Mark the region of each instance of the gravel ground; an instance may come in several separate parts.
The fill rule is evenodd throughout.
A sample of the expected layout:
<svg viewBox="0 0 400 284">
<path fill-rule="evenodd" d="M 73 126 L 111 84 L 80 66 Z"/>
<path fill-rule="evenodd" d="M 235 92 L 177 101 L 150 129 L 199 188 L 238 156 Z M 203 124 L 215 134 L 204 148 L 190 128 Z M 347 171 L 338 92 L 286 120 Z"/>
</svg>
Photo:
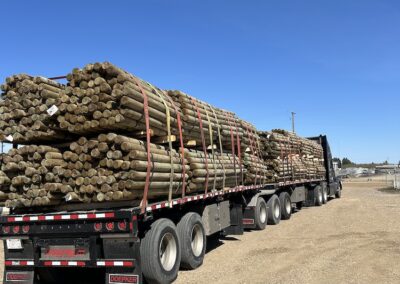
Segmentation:
<svg viewBox="0 0 400 284">
<path fill-rule="evenodd" d="M 313 283 L 400 283 L 400 195 L 378 190 L 383 183 L 358 181 L 346 183 L 342 199 L 331 201 L 322 207 L 305 208 L 293 215 L 291 221 L 284 221 L 277 226 L 270 226 L 264 231 L 247 232 L 242 236 L 236 236 L 210 245 L 211 250 L 206 256 L 203 266 L 197 270 L 180 272 L 177 283 Z"/>
<path fill-rule="evenodd" d="M 306 208 L 294 214 L 290 221 L 284 221 L 277 226 L 268 226 L 265 231 L 246 232 L 243 236 L 235 236 L 222 240 L 209 240 L 209 251 L 206 256 L 203 266 L 195 271 L 181 271 L 176 283 L 300 283 L 315 284 L 344 283 L 400 283 L 400 194 L 395 194 L 390 191 L 378 190 L 385 185 L 379 182 L 358 179 L 346 183 L 342 199 L 331 201 L 322 207 Z M 0 253 L 0 276 L 3 272 L 3 257 Z"/>
</svg>

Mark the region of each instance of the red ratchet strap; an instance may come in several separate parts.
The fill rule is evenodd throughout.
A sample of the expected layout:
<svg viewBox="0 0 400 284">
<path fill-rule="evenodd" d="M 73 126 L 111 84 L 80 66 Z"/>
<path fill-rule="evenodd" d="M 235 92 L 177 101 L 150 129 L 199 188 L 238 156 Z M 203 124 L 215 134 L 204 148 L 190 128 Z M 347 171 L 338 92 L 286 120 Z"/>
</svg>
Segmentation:
<svg viewBox="0 0 400 284">
<path fill-rule="evenodd" d="M 236 164 L 235 149 L 234 134 L 233 136 L 232 123 L 231 118 L 229 114 L 230 113 L 226 113 L 227 116 L 230 129 L 231 143 L 232 156 L 234 163 L 234 167 L 235 177 L 236 187 L 238 184 L 237 179 L 236 168 Z"/>
<path fill-rule="evenodd" d="M 234 121 L 236 131 L 237 147 L 237 149 L 239 161 L 240 172 L 241 176 L 240 181 L 241 179 L 241 185 L 243 185 L 243 171 L 242 164 L 241 149 L 241 145 L 239 136 L 237 122 L 235 118 Z M 232 118 L 234 117 L 230 114 L 232 117 Z"/>
<path fill-rule="evenodd" d="M 145 184 L 142 202 L 141 208 L 141 212 L 142 214 L 146 212 L 147 201 L 150 182 L 151 168 L 152 160 L 151 162 L 150 143 L 150 129 L 149 116 L 148 97 L 145 93 L 143 88 L 139 80 L 135 77 L 133 77 L 141 92 L 143 97 L 144 112 L 145 118 L 146 134 L 146 138 L 147 146 L 146 144 L 147 152 L 147 168 L 146 175 Z"/>
<path fill-rule="evenodd" d="M 253 140 L 251 135 L 250 137 L 249 128 L 247 124 L 245 124 L 247 135 L 250 141 L 250 148 L 252 153 L 251 158 L 252 162 L 254 163 L 255 154 L 253 146 Z M 258 165 L 256 165 L 256 171 L 254 183 L 255 185 L 257 184 L 258 170 Z"/>
<path fill-rule="evenodd" d="M 197 104 L 193 97 L 191 97 L 191 100 L 196 109 L 199 123 L 201 136 L 202 142 L 203 151 L 205 156 L 206 176 L 205 187 L 205 193 L 207 193 L 208 189 L 209 172 L 208 165 L 208 161 L 207 150 L 205 144 L 205 140 L 203 126 L 201 117 L 200 112 L 198 108 Z"/>
<path fill-rule="evenodd" d="M 283 177 L 285 183 L 286 181 L 286 177 L 285 170 L 286 172 L 285 168 L 284 157 L 282 145 L 282 143 L 280 139 L 279 142 L 281 155 L 281 159 L 283 167 L 282 166 L 283 170 Z"/>
<path fill-rule="evenodd" d="M 182 126 L 181 117 L 177 107 L 176 106 L 174 102 L 167 93 L 166 96 L 172 105 L 177 115 L 178 130 L 179 132 L 180 145 L 182 160 L 182 197 L 185 197 L 185 193 L 186 179 L 185 180 L 186 173 L 185 164 L 184 145 L 182 131 Z"/>
<path fill-rule="evenodd" d="M 256 151 L 256 155 L 259 160 L 259 164 L 260 164 L 264 161 L 263 160 L 261 156 L 261 150 L 258 136 L 256 132 L 255 133 L 254 128 L 251 128 L 251 130 L 254 140 Z M 265 172 L 264 168 L 262 169 L 263 179 L 260 178 L 260 185 L 264 183 L 265 183 Z"/>
</svg>

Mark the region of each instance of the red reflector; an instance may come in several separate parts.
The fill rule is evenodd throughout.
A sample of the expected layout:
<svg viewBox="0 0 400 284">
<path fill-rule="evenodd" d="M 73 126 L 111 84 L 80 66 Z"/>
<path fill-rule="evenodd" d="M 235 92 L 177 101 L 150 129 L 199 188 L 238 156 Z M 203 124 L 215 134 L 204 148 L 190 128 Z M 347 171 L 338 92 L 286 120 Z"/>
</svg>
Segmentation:
<svg viewBox="0 0 400 284">
<path fill-rule="evenodd" d="M 30 226 L 28 225 L 24 225 L 22 228 L 23 233 L 28 233 L 30 229 Z"/>
<path fill-rule="evenodd" d="M 5 226 L 1 229 L 4 231 L 2 232 L 6 234 L 10 233 L 10 227 L 9 226 Z"/>
<path fill-rule="evenodd" d="M 108 231 L 112 231 L 114 228 L 114 223 L 112 222 L 107 222 L 106 224 L 106 228 Z"/>
<path fill-rule="evenodd" d="M 75 254 L 78 255 L 82 255 L 86 254 L 86 249 L 82 248 L 78 248 L 77 250 L 76 248 Z"/>
<path fill-rule="evenodd" d="M 20 231 L 20 226 L 14 226 L 13 229 L 13 233 L 18 234 Z"/>
<path fill-rule="evenodd" d="M 96 223 L 94 224 L 94 228 L 96 231 L 100 231 L 102 228 L 103 224 L 101 223 Z"/>
<path fill-rule="evenodd" d="M 125 221 L 122 221 L 118 222 L 118 229 L 121 230 L 126 230 L 127 226 L 126 222 Z"/>
</svg>

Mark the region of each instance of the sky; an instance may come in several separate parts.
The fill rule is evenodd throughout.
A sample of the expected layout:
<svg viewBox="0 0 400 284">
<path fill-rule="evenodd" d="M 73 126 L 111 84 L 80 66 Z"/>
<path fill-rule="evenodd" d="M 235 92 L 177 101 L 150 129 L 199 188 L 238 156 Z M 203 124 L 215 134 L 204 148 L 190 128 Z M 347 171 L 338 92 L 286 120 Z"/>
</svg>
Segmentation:
<svg viewBox="0 0 400 284">
<path fill-rule="evenodd" d="M 178 89 L 221 108 L 233 111 L 240 117 L 251 122 L 260 130 L 268 130 L 276 128 L 291 129 L 291 111 L 296 113 L 295 125 L 297 133 L 302 136 L 328 135 L 334 157 L 347 157 L 356 162 L 380 162 L 388 160 L 397 164 L 400 159 L 400 127 L 400 2 L 395 0 L 339 0 L 331 1 L 309 0 L 220 1 L 216 0 L 190 1 L 166 0 L 128 1 L 77 0 L 59 1 L 1 1 L 0 34 L 0 81 L 15 73 L 26 73 L 51 77 L 65 75 L 75 67 L 81 67 L 90 62 L 109 61 L 161 88 Z"/>
</svg>

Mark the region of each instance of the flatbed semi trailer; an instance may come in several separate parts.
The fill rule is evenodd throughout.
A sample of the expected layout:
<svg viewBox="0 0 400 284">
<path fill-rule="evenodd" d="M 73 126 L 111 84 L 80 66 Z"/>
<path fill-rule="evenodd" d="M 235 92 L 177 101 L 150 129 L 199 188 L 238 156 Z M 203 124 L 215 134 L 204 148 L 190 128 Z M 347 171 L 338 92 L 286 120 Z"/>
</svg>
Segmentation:
<svg viewBox="0 0 400 284">
<path fill-rule="evenodd" d="M 78 210 L 41 213 L 18 214 L 3 208 L 0 220 L 0 235 L 4 242 L 5 270 L 3 283 L 8 284 L 59 283 L 103 283 L 110 284 L 133 283 L 169 283 L 175 280 L 180 268 L 195 269 L 202 265 L 205 256 L 207 236 L 218 234 L 227 235 L 240 235 L 247 229 L 264 230 L 267 224 L 275 225 L 290 218 L 293 208 L 305 206 L 322 206 L 332 195 L 340 199 L 342 187 L 333 170 L 332 159 L 326 136 L 312 138 L 323 146 L 325 161 L 326 179 L 307 179 L 269 184 L 260 184 L 248 186 L 240 186 L 213 192 L 188 196 L 167 201 L 157 202 L 147 205 L 144 214 L 141 207 L 124 207 L 109 209 Z"/>
</svg>

